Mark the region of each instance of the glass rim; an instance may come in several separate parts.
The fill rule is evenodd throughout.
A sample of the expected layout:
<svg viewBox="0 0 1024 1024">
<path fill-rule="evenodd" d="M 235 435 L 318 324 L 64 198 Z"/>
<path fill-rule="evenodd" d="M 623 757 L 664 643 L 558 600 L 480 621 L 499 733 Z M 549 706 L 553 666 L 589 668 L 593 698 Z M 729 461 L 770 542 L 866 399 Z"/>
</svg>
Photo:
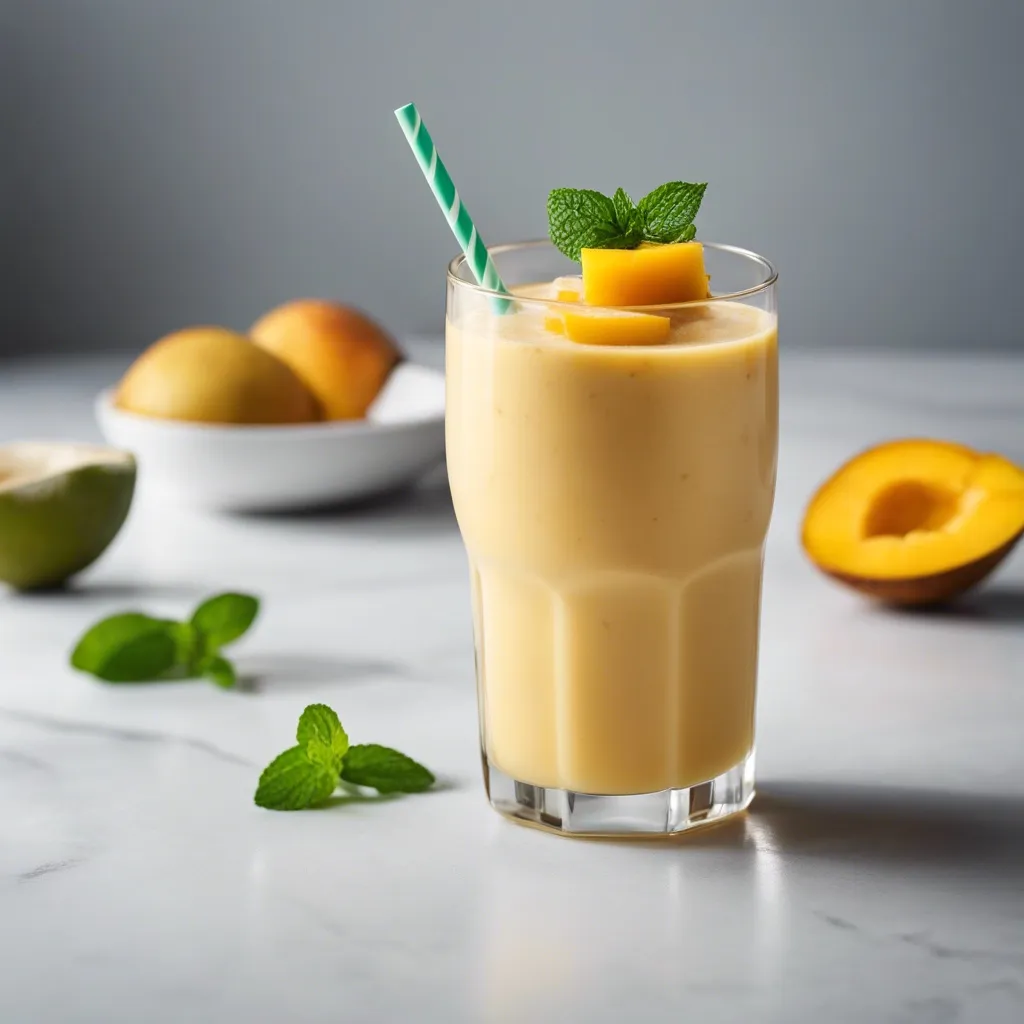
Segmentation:
<svg viewBox="0 0 1024 1024">
<path fill-rule="evenodd" d="M 757 295 L 773 287 L 778 281 L 778 270 L 766 257 L 746 248 L 721 243 L 701 242 L 703 247 L 743 258 L 760 266 L 765 274 L 764 280 L 746 289 L 711 296 L 707 298 L 653 305 L 621 306 L 613 308 L 636 310 L 671 310 L 725 301 L 732 301 Z M 485 287 L 476 282 L 460 277 L 458 272 L 468 259 L 465 253 L 459 253 L 447 265 L 447 279 L 452 285 L 470 289 L 482 295 L 500 298 L 508 298 L 508 293 Z M 487 248 L 490 255 L 498 255 L 512 251 L 544 247 L 556 248 L 548 238 L 538 238 L 512 243 L 507 243 Z M 549 306 L 577 307 L 578 303 L 530 296 L 515 296 L 515 302 L 539 303 Z"/>
</svg>

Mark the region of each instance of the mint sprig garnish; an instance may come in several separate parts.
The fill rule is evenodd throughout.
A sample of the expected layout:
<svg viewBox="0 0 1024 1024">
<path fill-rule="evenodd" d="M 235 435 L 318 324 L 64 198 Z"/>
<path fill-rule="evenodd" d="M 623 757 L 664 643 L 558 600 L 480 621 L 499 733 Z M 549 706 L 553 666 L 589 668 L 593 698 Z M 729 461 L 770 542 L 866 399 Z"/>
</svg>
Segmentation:
<svg viewBox="0 0 1024 1024">
<path fill-rule="evenodd" d="M 396 750 L 375 744 L 351 745 L 336 713 L 326 704 L 312 704 L 302 712 L 296 732 L 297 744 L 276 757 L 262 772 L 254 798 L 258 806 L 274 810 L 298 810 L 324 805 L 342 781 L 376 789 L 382 794 L 423 792 L 435 783 L 435 777 L 427 768 Z"/>
<path fill-rule="evenodd" d="M 562 188 L 550 191 L 547 203 L 550 237 L 553 244 L 570 259 L 580 262 L 582 248 L 634 248 L 644 241 L 665 244 L 691 240 L 696 234 L 694 222 L 708 184 L 677 181 L 661 185 L 635 204 L 621 187 L 610 198 L 597 191 Z"/>
<path fill-rule="evenodd" d="M 80 639 L 69 657 L 72 667 L 111 683 L 139 683 L 175 678 L 202 676 L 224 688 L 235 687 L 237 679 L 233 665 L 220 654 L 221 649 L 246 633 L 258 614 L 259 600 L 251 595 L 226 592 L 202 602 L 187 621 L 158 618 L 139 612 L 127 612 L 108 617 L 95 624 Z"/>
</svg>

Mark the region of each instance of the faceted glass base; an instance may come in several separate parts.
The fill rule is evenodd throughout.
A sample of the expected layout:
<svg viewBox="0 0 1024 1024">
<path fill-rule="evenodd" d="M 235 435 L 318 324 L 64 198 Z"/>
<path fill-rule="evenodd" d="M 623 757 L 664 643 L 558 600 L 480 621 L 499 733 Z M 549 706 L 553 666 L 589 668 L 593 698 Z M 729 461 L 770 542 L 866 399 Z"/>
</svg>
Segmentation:
<svg viewBox="0 0 1024 1024">
<path fill-rule="evenodd" d="M 597 795 L 537 786 L 513 780 L 483 757 L 485 784 L 492 807 L 507 817 L 565 835 L 610 837 L 672 835 L 717 822 L 748 807 L 754 795 L 754 753 L 716 778 L 685 788 L 632 795 Z"/>
</svg>

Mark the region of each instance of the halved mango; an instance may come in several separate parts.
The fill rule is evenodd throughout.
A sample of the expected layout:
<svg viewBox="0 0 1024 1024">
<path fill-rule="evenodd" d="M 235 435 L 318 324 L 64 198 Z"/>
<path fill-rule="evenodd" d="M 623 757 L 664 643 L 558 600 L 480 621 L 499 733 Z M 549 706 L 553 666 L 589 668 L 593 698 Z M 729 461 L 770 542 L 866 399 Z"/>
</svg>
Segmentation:
<svg viewBox="0 0 1024 1024">
<path fill-rule="evenodd" d="M 581 256 L 585 301 L 590 305 L 611 306 L 638 306 L 688 302 L 710 297 L 701 243 L 692 241 L 663 245 L 644 243 L 634 249 L 582 249 Z"/>
<path fill-rule="evenodd" d="M 548 317 L 545 322 L 549 330 L 564 334 L 572 341 L 583 344 L 606 346 L 639 346 L 663 344 L 669 338 L 671 322 L 668 317 L 614 310 L 589 310 L 582 307 L 579 311 L 569 310 Z"/>
<path fill-rule="evenodd" d="M 889 603 L 907 605 L 932 604 L 949 600 L 982 580 L 1000 563 L 1024 533 L 1024 471 L 999 455 L 985 454 L 948 442 L 915 439 L 891 442 L 868 450 L 842 466 L 815 494 L 806 510 L 801 539 L 807 555 L 821 571 L 869 595 Z"/>
</svg>

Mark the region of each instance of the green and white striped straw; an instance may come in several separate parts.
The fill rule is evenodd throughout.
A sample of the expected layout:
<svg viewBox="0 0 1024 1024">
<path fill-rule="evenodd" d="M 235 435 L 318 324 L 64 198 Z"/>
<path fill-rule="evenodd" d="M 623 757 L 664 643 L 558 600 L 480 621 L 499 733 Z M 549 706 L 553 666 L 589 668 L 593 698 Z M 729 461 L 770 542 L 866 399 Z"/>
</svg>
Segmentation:
<svg viewBox="0 0 1024 1024">
<path fill-rule="evenodd" d="M 492 259 L 456 189 L 415 104 L 409 103 L 394 112 L 431 189 L 467 259 L 468 264 L 478 283 L 484 288 L 508 294 L 508 290 L 502 281 Z M 512 303 L 499 299 L 495 306 L 503 313 Z"/>
</svg>

